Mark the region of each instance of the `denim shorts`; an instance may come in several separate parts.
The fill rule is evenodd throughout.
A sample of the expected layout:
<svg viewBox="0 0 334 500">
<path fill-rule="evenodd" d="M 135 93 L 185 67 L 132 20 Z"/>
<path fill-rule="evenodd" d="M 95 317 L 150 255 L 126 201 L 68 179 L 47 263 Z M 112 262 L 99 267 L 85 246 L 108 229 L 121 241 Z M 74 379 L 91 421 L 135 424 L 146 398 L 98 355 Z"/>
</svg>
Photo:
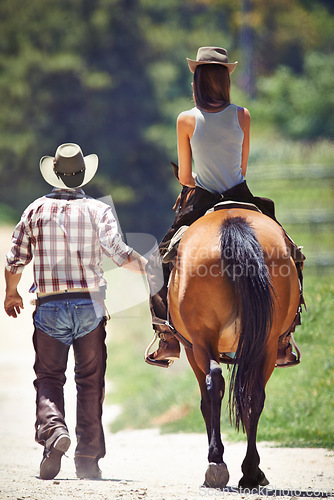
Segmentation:
<svg viewBox="0 0 334 500">
<path fill-rule="evenodd" d="M 99 302 L 86 298 L 84 299 L 56 300 L 45 303 L 39 306 L 34 313 L 34 325 L 39 329 L 45 333 L 69 346 L 72 345 L 73 341 L 84 336 L 94 330 L 99 324 L 105 316 L 105 309 Z"/>
</svg>

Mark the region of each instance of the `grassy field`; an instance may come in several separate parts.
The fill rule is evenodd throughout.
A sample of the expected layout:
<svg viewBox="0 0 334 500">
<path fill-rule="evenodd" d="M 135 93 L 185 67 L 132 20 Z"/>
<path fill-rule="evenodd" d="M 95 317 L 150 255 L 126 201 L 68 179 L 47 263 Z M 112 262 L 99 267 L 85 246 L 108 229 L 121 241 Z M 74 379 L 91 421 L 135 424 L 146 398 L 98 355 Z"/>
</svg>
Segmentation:
<svg viewBox="0 0 334 500">
<path fill-rule="evenodd" d="M 260 420 L 259 439 L 289 446 L 308 446 L 334 448 L 334 346 L 332 338 L 334 284 L 330 277 L 305 277 L 305 295 L 308 311 L 303 313 L 301 326 L 297 328 L 295 338 L 302 352 L 302 361 L 299 366 L 286 369 L 276 369 L 268 384 L 265 408 Z M 150 319 L 146 303 L 114 316 L 109 325 L 109 350 L 108 377 L 112 382 L 112 389 L 108 396 L 108 403 L 121 405 L 121 412 L 112 425 L 112 430 L 116 431 L 125 428 L 135 428 L 160 427 L 162 432 L 206 432 L 199 408 L 199 392 L 196 380 L 183 354 L 180 360 L 167 370 L 147 365 L 143 360 L 144 351 L 151 338 Z M 223 402 L 222 430 L 229 440 L 246 439 L 242 433 L 238 434 L 230 425 L 228 419 L 226 395 Z M 224 374 L 228 379 L 229 371 L 224 367 Z"/>
</svg>

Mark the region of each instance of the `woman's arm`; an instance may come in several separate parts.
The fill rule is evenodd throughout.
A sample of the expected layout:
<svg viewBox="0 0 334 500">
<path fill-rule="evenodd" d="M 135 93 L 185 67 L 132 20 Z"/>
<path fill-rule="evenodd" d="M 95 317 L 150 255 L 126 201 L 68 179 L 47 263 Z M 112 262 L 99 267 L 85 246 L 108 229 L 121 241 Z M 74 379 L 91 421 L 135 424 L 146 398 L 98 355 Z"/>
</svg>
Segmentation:
<svg viewBox="0 0 334 500">
<path fill-rule="evenodd" d="M 247 167 L 249 154 L 250 144 L 250 114 L 247 108 L 238 107 L 238 117 L 240 126 L 243 131 L 244 135 L 243 143 L 242 148 L 242 155 L 241 166 L 242 174 L 245 178 Z"/>
<path fill-rule="evenodd" d="M 195 117 L 191 115 L 187 112 L 183 112 L 178 116 L 177 123 L 177 136 L 178 154 L 179 176 L 179 180 L 181 184 L 187 186 L 191 187 L 195 187 L 194 179 L 192 173 L 192 153 L 191 151 L 190 140 L 193 134 L 195 127 Z"/>
</svg>

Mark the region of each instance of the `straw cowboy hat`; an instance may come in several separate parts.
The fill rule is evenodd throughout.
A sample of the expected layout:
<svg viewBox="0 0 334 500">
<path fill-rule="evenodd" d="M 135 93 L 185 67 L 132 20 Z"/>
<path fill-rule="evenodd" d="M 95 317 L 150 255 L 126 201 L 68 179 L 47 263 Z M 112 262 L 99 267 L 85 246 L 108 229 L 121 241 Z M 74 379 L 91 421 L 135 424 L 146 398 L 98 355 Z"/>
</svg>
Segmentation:
<svg viewBox="0 0 334 500">
<path fill-rule="evenodd" d="M 218 64 L 227 67 L 230 74 L 234 71 L 238 63 L 237 61 L 233 63 L 228 63 L 228 54 L 225 48 L 207 47 L 200 47 L 198 50 L 196 60 L 194 60 L 187 58 L 188 63 L 190 71 L 194 73 L 197 66 L 201 65 L 210 64 Z"/>
<path fill-rule="evenodd" d="M 81 149 L 77 144 L 71 143 L 66 143 L 59 146 L 54 157 L 48 156 L 43 156 L 40 161 L 40 170 L 42 175 L 46 182 L 57 188 L 75 188 L 80 187 L 88 183 L 94 176 L 98 167 L 98 157 L 95 153 L 84 157 Z"/>
</svg>

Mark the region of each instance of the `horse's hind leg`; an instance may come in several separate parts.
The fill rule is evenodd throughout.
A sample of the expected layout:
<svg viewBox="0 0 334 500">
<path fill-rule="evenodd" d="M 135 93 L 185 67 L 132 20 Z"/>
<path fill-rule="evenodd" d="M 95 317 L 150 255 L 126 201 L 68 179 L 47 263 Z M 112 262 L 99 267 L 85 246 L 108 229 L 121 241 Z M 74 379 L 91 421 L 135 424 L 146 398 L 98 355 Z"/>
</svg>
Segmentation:
<svg viewBox="0 0 334 500">
<path fill-rule="evenodd" d="M 255 488 L 270 484 L 265 475 L 259 467 L 260 459 L 257 449 L 256 442 L 258 423 L 264 406 L 265 396 L 265 386 L 271 375 L 275 365 L 277 350 L 277 344 L 274 340 L 267 349 L 263 370 L 263 380 L 254 385 L 254 389 L 251 397 L 250 406 L 244 410 L 242 418 L 247 435 L 247 449 L 245 458 L 242 465 L 243 476 L 239 482 L 239 487 L 244 488 Z"/>
<path fill-rule="evenodd" d="M 242 465 L 243 476 L 239 482 L 239 487 L 244 488 L 255 488 L 269 484 L 264 474 L 259 467 L 260 459 L 256 445 L 256 439 L 258 423 L 264 405 L 265 395 L 264 388 L 257 387 L 256 394 L 253 393 L 247 413 L 245 412 L 243 416 L 243 422 L 247 435 L 247 449 L 245 458 Z"/>
<path fill-rule="evenodd" d="M 223 461 L 223 456 L 224 448 L 221 439 L 220 425 L 221 415 L 221 405 L 225 387 L 225 383 L 222 375 L 222 371 L 219 363 L 214 360 L 210 360 L 210 372 L 206 376 L 206 383 L 211 405 L 211 434 L 209 442 L 209 452 L 208 456 L 209 464 L 208 468 L 206 472 L 204 485 L 213 488 L 224 488 L 229 480 L 229 475 L 226 464 Z"/>
<path fill-rule="evenodd" d="M 204 365 L 201 369 L 195 360 L 193 350 L 191 349 L 186 349 L 186 353 L 190 364 L 198 380 L 201 392 L 201 410 L 206 426 L 208 436 L 209 448 L 208 460 L 209 464 L 205 477 L 204 486 L 215 488 L 224 488 L 229 480 L 229 474 L 226 465 L 223 461 L 223 456 L 224 448 L 221 440 L 220 425 L 221 404 L 224 392 L 225 384 L 219 364 L 215 361 L 211 360 L 209 370 L 207 374 L 204 373 Z"/>
<path fill-rule="evenodd" d="M 222 398 L 223 398 L 225 382 L 222 376 L 222 369 L 216 361 L 211 360 L 210 365 L 210 371 L 208 375 L 206 375 L 206 385 L 210 400 L 211 406 L 211 434 L 210 438 L 208 460 L 211 462 L 219 463 L 223 462 L 223 456 L 224 448 L 221 439 L 220 426 L 221 408 Z"/>
</svg>

